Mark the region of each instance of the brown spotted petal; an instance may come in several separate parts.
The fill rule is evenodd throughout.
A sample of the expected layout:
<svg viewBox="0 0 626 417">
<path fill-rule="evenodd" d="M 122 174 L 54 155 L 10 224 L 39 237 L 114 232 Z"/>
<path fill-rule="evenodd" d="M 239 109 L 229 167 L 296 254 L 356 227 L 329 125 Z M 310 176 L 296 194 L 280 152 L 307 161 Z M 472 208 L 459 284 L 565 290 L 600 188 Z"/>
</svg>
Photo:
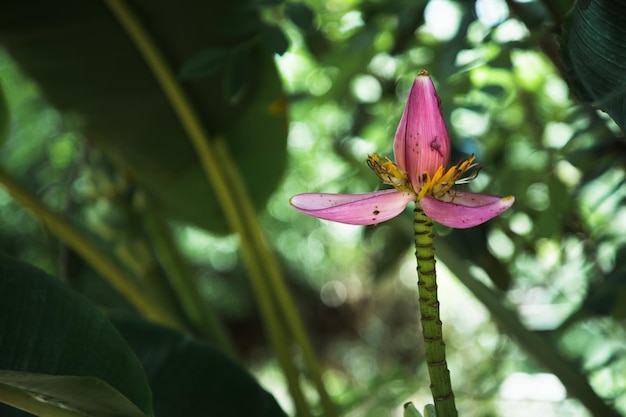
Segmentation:
<svg viewBox="0 0 626 417">
<path fill-rule="evenodd" d="M 342 194 L 312 193 L 298 194 L 290 199 L 291 205 L 300 212 L 322 219 L 353 225 L 374 225 L 399 215 L 409 203 L 415 200 L 415 194 L 410 192 L 401 192 L 394 189 L 358 194 Z"/>
</svg>

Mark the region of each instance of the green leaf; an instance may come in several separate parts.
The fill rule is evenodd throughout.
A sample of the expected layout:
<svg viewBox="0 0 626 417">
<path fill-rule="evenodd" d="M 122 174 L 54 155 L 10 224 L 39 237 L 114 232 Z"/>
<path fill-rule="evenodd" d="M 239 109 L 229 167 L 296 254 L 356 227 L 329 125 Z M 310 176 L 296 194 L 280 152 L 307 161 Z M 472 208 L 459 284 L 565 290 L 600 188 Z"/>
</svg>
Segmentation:
<svg viewBox="0 0 626 417">
<path fill-rule="evenodd" d="M 593 105 L 607 112 L 624 131 L 626 127 L 626 3 L 618 0 L 588 1 L 577 1 L 566 23 L 561 45 L 565 68 L 573 90 L 582 100 L 591 101 Z"/>
<path fill-rule="evenodd" d="M 82 116 L 86 137 L 102 148 L 151 194 L 156 204 L 170 215 L 216 232 L 228 231 L 221 209 L 190 143 L 160 86 L 123 28 L 103 2 L 64 0 L 53 3 L 37 0 L 27 0 L 20 2 L 0 2 L 0 42 L 25 72 L 37 81 L 47 98 L 59 109 Z M 261 208 L 276 187 L 285 169 L 287 126 L 284 95 L 272 54 L 261 42 L 263 26 L 251 0 L 240 0 L 225 2 L 198 2 L 190 0 L 175 2 L 156 2 L 141 0 L 132 3 L 133 10 L 151 34 L 175 71 L 202 51 L 224 49 L 237 52 L 218 70 L 203 77 L 183 81 L 183 86 L 196 105 L 196 109 L 210 135 L 224 137 L 256 207 Z"/>
<path fill-rule="evenodd" d="M 230 51 L 225 63 L 224 77 L 222 85 L 224 98 L 230 103 L 238 103 L 242 98 L 247 88 L 248 88 L 254 60 L 252 47 L 248 44 L 244 44 Z"/>
<path fill-rule="evenodd" d="M 263 40 L 268 49 L 269 49 L 276 54 L 283 55 L 287 50 L 289 46 L 289 41 L 284 33 L 280 27 L 273 25 L 265 25 L 263 31 Z"/>
<path fill-rule="evenodd" d="M 27 373 L 98 378 L 109 385 L 90 383 L 91 387 L 102 386 L 101 395 L 108 396 L 112 387 L 131 401 L 145 414 L 152 415 L 151 394 L 146 378 L 139 362 L 115 328 L 94 306 L 46 273 L 30 266 L 0 255 L 0 369 Z M 0 382 L 7 383 L 7 374 L 3 374 L 5 379 Z M 41 385 L 46 383 L 42 376 Z"/>
<path fill-rule="evenodd" d="M 9 120 L 10 122 L 9 116 L 8 105 L 2 88 L 2 84 L 0 84 L 0 144 L 3 144 L 6 140 L 8 136 L 9 130 Z"/>
<path fill-rule="evenodd" d="M 229 358 L 211 346 L 201 343 L 185 335 L 158 325 L 138 321 L 116 320 L 115 324 L 137 355 L 142 363 L 151 386 L 154 397 L 154 407 L 155 415 L 162 417 L 195 416 L 245 417 L 286 417 L 273 397 L 260 387 L 248 372 Z"/>
<path fill-rule="evenodd" d="M 0 400 L 20 409 L 41 416 L 81 416 L 86 415 L 92 417 L 146 417 L 133 403 L 101 379 L 90 377 L 61 376 L 0 370 Z"/>
<path fill-rule="evenodd" d="M 314 18 L 314 14 L 310 7 L 303 3 L 287 3 L 285 7 L 285 14 L 295 25 L 299 27 L 302 31 L 307 32 L 313 29 Z"/>
<path fill-rule="evenodd" d="M 200 52 L 185 62 L 180 72 L 180 77 L 189 79 L 194 78 L 200 78 L 206 76 L 211 75 L 217 71 L 223 66 L 229 53 L 228 49 L 222 48 L 211 48 Z"/>
<path fill-rule="evenodd" d="M 621 262 L 617 262 L 613 270 L 598 279 L 589 286 L 585 299 L 581 307 L 586 313 L 590 313 L 594 315 L 606 316 L 610 315 L 621 320 L 626 317 L 626 266 Z M 615 259 L 620 260 L 625 259 L 626 251 L 626 247 L 621 247 L 616 254 Z"/>
<path fill-rule="evenodd" d="M 253 7 L 260 8 L 276 7 L 283 3 L 286 0 L 254 0 L 252 3 Z"/>
</svg>

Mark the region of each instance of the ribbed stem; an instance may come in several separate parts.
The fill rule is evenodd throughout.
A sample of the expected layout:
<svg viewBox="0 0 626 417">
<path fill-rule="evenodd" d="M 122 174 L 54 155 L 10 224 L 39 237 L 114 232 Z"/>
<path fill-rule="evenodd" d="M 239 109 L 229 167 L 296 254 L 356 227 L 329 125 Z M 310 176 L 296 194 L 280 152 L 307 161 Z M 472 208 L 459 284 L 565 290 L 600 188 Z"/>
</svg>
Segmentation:
<svg viewBox="0 0 626 417">
<path fill-rule="evenodd" d="M 430 386 L 435 406 L 437 417 L 457 417 L 457 412 L 445 355 L 445 345 L 442 334 L 442 324 L 440 317 L 437 289 L 435 261 L 435 251 L 433 243 L 433 223 L 425 214 L 417 202 L 416 204 L 414 224 L 418 279 L 419 302 L 422 328 L 425 345 L 425 357 L 431 382 Z"/>
</svg>

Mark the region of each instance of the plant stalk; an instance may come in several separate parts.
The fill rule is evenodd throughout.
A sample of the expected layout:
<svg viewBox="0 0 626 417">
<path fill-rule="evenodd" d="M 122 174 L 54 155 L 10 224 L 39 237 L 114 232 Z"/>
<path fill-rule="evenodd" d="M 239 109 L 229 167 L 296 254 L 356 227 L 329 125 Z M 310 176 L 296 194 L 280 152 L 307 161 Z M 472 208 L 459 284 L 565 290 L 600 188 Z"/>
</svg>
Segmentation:
<svg viewBox="0 0 626 417">
<path fill-rule="evenodd" d="M 53 212 L 39 200 L 39 198 L 26 189 L 0 167 L 0 183 L 19 204 L 31 210 L 40 221 L 65 244 L 83 258 L 119 292 L 126 298 L 135 309 L 151 320 L 178 329 L 184 329 L 185 325 L 179 321 L 177 317 L 164 309 L 147 296 L 135 283 L 134 277 L 121 267 L 102 250 L 95 245 L 73 225 L 58 214 Z"/>
<path fill-rule="evenodd" d="M 145 209 L 143 215 L 144 227 L 149 237 L 150 242 L 162 267 L 166 274 L 180 304 L 195 333 L 210 340 L 224 352 L 236 359 L 236 350 L 221 320 L 210 304 L 204 300 L 193 275 L 193 271 L 180 252 L 173 237 L 169 226 L 159 213 L 150 207 Z"/>
<path fill-rule="evenodd" d="M 338 417 L 338 413 L 322 379 L 322 371 L 298 310 L 287 286 L 278 262 L 267 241 L 251 204 L 247 204 L 242 207 L 245 218 L 248 223 L 247 231 L 250 235 L 250 239 L 266 270 L 268 284 L 276 301 L 278 309 L 301 352 L 303 360 L 307 367 L 309 373 L 309 377 L 315 386 L 319 396 L 319 401 L 325 417 Z M 235 169 L 235 164 L 227 149 L 226 145 L 222 137 L 217 137 L 213 148 L 219 159 L 225 162 L 224 167 L 226 177 L 230 179 L 234 195 L 238 195 L 241 202 L 246 196 L 245 187 Z"/>
<path fill-rule="evenodd" d="M 445 354 L 445 346 L 442 333 L 442 323 L 440 319 L 440 304 L 438 300 L 437 290 L 433 225 L 432 220 L 426 216 L 418 202 L 416 202 L 414 225 L 417 264 L 419 301 L 422 329 L 425 346 L 425 358 L 431 382 L 430 386 L 435 406 L 437 417 L 457 417 L 457 412 L 450 377 Z"/>
<path fill-rule="evenodd" d="M 303 357 L 320 396 L 322 407 L 326 416 L 331 417 L 338 415 L 323 384 L 320 369 L 312 347 L 293 302 L 286 301 L 291 299 L 286 289 L 282 273 L 278 267 L 278 263 L 266 242 L 251 202 L 239 173 L 231 168 L 234 164 L 230 155 L 220 138 L 210 137 L 192 105 L 158 47 L 141 23 L 122 0 L 107 0 L 106 3 L 130 36 L 156 77 L 195 149 L 230 226 L 240 236 L 242 254 L 251 278 L 264 320 L 282 366 L 286 373 L 297 405 L 299 398 L 304 399 L 296 380 L 290 376 L 295 369 L 294 364 L 283 356 L 289 352 L 280 343 L 286 343 L 286 339 L 272 317 L 274 309 L 273 300 L 277 302 L 280 313 L 284 316 L 288 329 L 303 353 Z M 300 414 L 309 414 L 308 410 L 299 410 Z"/>
</svg>

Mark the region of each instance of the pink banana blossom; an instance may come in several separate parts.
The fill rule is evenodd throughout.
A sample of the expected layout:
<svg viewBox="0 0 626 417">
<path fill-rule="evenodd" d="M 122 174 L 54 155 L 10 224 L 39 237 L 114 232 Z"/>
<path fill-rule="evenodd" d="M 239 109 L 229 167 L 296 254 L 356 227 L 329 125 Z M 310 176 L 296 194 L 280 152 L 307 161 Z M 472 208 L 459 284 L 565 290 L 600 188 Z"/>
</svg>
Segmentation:
<svg viewBox="0 0 626 417">
<path fill-rule="evenodd" d="M 456 190 L 453 185 L 468 183 L 478 175 L 478 164 L 474 163 L 475 155 L 449 167 L 451 148 L 448 132 L 442 115 L 439 98 L 428 72 L 421 70 L 411 88 L 404 111 L 395 135 L 394 144 L 395 163 L 388 158 L 383 159 L 377 154 L 368 157 L 367 163 L 383 183 L 394 188 L 360 194 L 342 194 L 312 193 L 298 194 L 290 199 L 290 203 L 296 210 L 321 219 L 355 225 L 373 225 L 390 219 L 400 214 L 410 202 L 416 202 L 428 217 L 437 222 L 453 228 L 468 228 L 484 223 L 508 209 L 514 202 L 514 196 L 502 197 Z"/>
</svg>

